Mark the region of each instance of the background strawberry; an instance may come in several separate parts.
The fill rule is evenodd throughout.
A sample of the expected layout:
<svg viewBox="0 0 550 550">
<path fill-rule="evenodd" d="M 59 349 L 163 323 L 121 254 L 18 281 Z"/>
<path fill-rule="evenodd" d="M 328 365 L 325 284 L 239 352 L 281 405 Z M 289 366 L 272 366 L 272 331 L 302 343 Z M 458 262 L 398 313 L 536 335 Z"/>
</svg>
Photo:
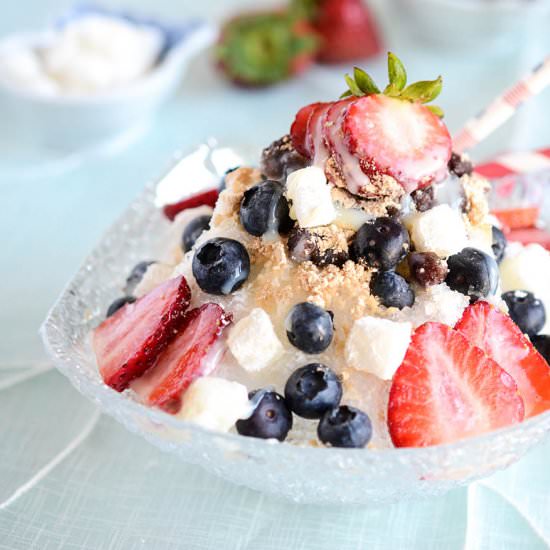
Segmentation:
<svg viewBox="0 0 550 550">
<path fill-rule="evenodd" d="M 297 18 L 288 12 L 280 11 L 244 14 L 234 18 L 225 23 L 221 32 L 216 54 L 219 66 L 230 80 L 239 85 L 246 86 L 267 86 L 301 73 L 313 62 L 318 49 L 318 36 L 307 20 Z"/>
<path fill-rule="evenodd" d="M 293 9 L 303 16 L 308 17 L 315 29 L 321 37 L 321 46 L 317 58 L 320 62 L 329 63 L 341 63 L 363 59 L 381 52 L 381 42 L 376 24 L 369 10 L 362 0 L 295 0 L 292 5 Z"/>
</svg>

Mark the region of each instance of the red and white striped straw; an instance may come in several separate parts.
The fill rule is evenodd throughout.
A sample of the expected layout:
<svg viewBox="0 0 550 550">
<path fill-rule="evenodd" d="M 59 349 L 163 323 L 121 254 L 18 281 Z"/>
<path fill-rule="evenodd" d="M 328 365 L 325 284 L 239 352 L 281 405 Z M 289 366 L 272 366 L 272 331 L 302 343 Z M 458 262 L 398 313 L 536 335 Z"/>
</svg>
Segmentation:
<svg viewBox="0 0 550 550">
<path fill-rule="evenodd" d="M 453 147 L 455 151 L 460 153 L 473 147 L 479 143 L 515 114 L 520 105 L 530 98 L 538 94 L 545 88 L 550 85 L 550 55 L 539 65 L 532 70 L 530 74 L 498 97 L 484 110 L 478 115 L 467 122 L 464 127 L 455 137 Z"/>
</svg>

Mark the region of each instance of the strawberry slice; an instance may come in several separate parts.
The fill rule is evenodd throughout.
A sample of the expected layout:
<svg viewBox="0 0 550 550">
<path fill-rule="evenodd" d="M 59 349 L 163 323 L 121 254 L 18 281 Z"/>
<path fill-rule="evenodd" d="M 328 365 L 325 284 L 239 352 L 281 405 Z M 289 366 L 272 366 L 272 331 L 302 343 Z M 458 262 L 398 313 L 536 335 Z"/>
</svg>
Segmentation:
<svg viewBox="0 0 550 550">
<path fill-rule="evenodd" d="M 162 408 L 168 412 L 177 413 L 181 405 L 181 395 L 194 379 L 205 374 L 207 367 L 205 357 L 224 329 L 230 323 L 230 317 L 226 315 L 222 307 L 214 303 L 207 303 L 188 312 L 186 316 L 185 323 L 180 329 L 178 335 L 159 357 L 157 363 L 142 377 L 131 385 L 133 390 L 142 397 L 147 404 Z"/>
<path fill-rule="evenodd" d="M 191 295 L 190 289 L 184 277 L 180 276 L 169 280 L 135 302 L 126 305 L 100 324 L 93 332 L 92 342 L 100 372 L 105 383 L 117 391 L 123 391 L 131 381 L 146 372 L 153 364 L 162 350 L 167 347 L 185 321 L 185 313 L 189 306 Z"/>
<path fill-rule="evenodd" d="M 322 103 L 317 102 L 301 108 L 296 115 L 290 130 L 290 134 L 293 146 L 302 156 L 309 158 L 309 152 L 306 147 L 306 137 L 308 121 L 311 115 Z"/>
<path fill-rule="evenodd" d="M 172 222 L 178 214 L 184 210 L 205 205 L 214 207 L 217 201 L 219 194 L 218 189 L 213 189 L 193 195 L 175 203 L 170 204 L 163 206 L 163 211 L 166 217 Z"/>
<path fill-rule="evenodd" d="M 339 150 L 342 148 L 344 141 L 344 137 L 342 133 L 342 118 L 350 104 L 358 99 L 355 97 L 350 97 L 333 103 L 327 111 L 326 111 L 323 123 L 323 135 L 327 147 L 331 153 L 340 156 Z"/>
<path fill-rule="evenodd" d="M 325 145 L 323 137 L 323 125 L 326 114 L 332 105 L 332 103 L 321 103 L 310 115 L 307 126 L 305 144 L 310 159 L 315 159 L 316 164 L 323 165 L 328 156 L 328 151 Z"/>
<path fill-rule="evenodd" d="M 516 229 L 509 232 L 506 236 L 510 242 L 518 242 L 525 245 L 534 243 L 539 244 L 548 250 L 550 250 L 550 233 L 546 230 L 534 228 L 529 228 L 525 229 Z"/>
<path fill-rule="evenodd" d="M 443 179 L 448 172 L 447 165 L 451 155 L 451 138 L 445 124 L 425 106 L 418 103 L 413 103 L 377 94 L 362 97 L 350 105 L 343 122 L 343 131 L 349 151 L 360 159 L 363 171 L 370 177 L 375 178 L 385 174 L 394 177 L 408 193 Z"/>
<path fill-rule="evenodd" d="M 507 209 L 496 209 L 491 212 L 508 230 L 530 228 L 535 227 L 540 217 L 540 208 L 535 206 L 531 207 L 526 207 Z"/>
<path fill-rule="evenodd" d="M 482 349 L 507 372 L 513 377 L 524 400 L 526 417 L 530 417 L 550 409 L 550 368 L 544 359 L 536 350 L 528 338 L 524 335 L 511 318 L 487 302 L 480 301 L 465 310 L 462 318 L 455 328 L 459 331 L 475 345 Z"/>
<path fill-rule="evenodd" d="M 524 416 L 524 407 L 514 379 L 480 349 L 470 344 L 462 334 L 441 323 L 427 323 L 418 328 L 414 334 L 404 361 L 395 373 L 390 391 L 388 413 L 388 425 L 391 438 L 396 447 L 420 447 L 453 442 L 468 437 L 479 435 L 521 421 Z"/>
</svg>

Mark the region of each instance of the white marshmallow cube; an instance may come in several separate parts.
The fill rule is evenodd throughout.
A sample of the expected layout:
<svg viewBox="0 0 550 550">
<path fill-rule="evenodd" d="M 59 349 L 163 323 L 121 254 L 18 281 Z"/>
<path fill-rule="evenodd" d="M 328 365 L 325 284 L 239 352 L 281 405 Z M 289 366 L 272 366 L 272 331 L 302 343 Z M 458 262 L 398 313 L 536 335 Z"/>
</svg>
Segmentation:
<svg viewBox="0 0 550 550">
<path fill-rule="evenodd" d="M 464 221 L 460 213 L 446 204 L 442 204 L 425 212 L 414 215 L 407 222 L 412 242 L 418 252 L 433 252 L 443 258 L 456 254 L 468 246 L 468 238 Z"/>
<path fill-rule="evenodd" d="M 183 397 L 183 406 L 178 414 L 179 418 L 192 422 L 208 429 L 223 432 L 229 431 L 238 419 L 247 417 L 250 413 L 250 407 L 247 388 L 241 384 L 217 377 L 202 377 L 195 380 L 189 387 Z"/>
<path fill-rule="evenodd" d="M 300 227 L 305 228 L 327 225 L 334 221 L 336 214 L 336 210 L 332 200 L 330 188 L 328 184 L 323 170 L 319 167 L 311 166 L 292 172 L 287 179 L 287 185 L 286 196 L 292 202 L 290 212 L 291 217 L 297 220 Z"/>
<path fill-rule="evenodd" d="M 248 315 L 239 321 L 231 328 L 228 339 L 228 346 L 231 352 L 241 366 L 247 371 L 254 372 L 262 370 L 280 356 L 283 351 L 283 347 L 275 332 L 269 315 L 262 308 L 253 308 Z"/>
<path fill-rule="evenodd" d="M 398 322 L 375 317 L 366 316 L 356 321 L 352 328 L 346 344 L 346 359 L 350 366 L 355 369 L 368 372 L 384 380 L 390 380 L 402 362 L 404 358 L 411 340 L 412 326 L 410 322 Z"/>
</svg>

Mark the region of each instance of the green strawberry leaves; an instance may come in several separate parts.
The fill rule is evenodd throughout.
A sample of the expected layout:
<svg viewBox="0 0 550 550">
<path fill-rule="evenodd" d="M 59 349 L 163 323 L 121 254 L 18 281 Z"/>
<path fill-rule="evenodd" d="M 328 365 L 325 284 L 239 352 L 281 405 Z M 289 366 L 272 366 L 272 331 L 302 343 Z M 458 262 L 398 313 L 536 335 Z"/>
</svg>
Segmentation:
<svg viewBox="0 0 550 550">
<path fill-rule="evenodd" d="M 376 85 L 374 81 L 366 72 L 356 67 L 354 69 L 354 77 L 355 81 L 359 87 L 365 94 L 380 93 L 379 89 Z"/>
<path fill-rule="evenodd" d="M 388 52 L 388 69 L 389 83 L 388 87 L 391 87 L 392 89 L 400 92 L 405 88 L 407 81 L 407 74 L 405 68 L 403 64 L 397 56 L 391 52 Z"/>
<path fill-rule="evenodd" d="M 363 70 L 357 67 L 354 68 L 353 78 L 346 73 L 345 78 L 348 88 L 339 98 L 354 96 L 359 97 L 374 94 L 378 94 L 383 93 L 384 95 L 411 102 L 417 102 L 425 104 L 430 102 L 437 98 L 441 92 L 443 83 L 441 76 L 432 81 L 420 81 L 407 86 L 407 74 L 404 66 L 400 59 L 393 52 L 388 52 L 388 71 L 389 83 L 382 93 L 379 89 L 372 78 Z M 441 118 L 445 115 L 441 108 L 432 105 L 428 107 L 432 113 Z"/>
<path fill-rule="evenodd" d="M 407 99 L 411 101 L 417 101 L 421 103 L 428 103 L 434 100 L 440 93 L 442 89 L 442 79 L 440 75 L 436 80 L 430 81 L 420 81 L 410 85 L 402 91 L 401 96 L 403 99 Z"/>
</svg>

